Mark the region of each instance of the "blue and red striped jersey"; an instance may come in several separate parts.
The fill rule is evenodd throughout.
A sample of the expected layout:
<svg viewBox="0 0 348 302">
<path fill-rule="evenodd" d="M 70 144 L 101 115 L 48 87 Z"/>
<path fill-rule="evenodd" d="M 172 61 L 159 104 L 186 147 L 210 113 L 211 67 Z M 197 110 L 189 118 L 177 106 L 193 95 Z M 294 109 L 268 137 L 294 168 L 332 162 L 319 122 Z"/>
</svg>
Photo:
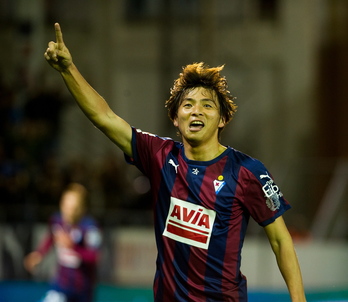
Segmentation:
<svg viewBox="0 0 348 302">
<path fill-rule="evenodd" d="M 126 159 L 137 166 L 150 180 L 153 199 L 155 236 L 158 250 L 154 288 L 155 301 L 200 301 L 234 301 L 238 302 L 247 301 L 246 279 L 240 271 L 242 247 L 250 215 L 260 226 L 266 226 L 291 207 L 284 198 L 279 188 L 274 182 L 271 175 L 261 162 L 241 152 L 229 147 L 218 157 L 209 161 L 194 161 L 186 158 L 182 144 L 171 139 L 161 137 L 133 128 L 132 148 L 134 157 Z"/>
</svg>

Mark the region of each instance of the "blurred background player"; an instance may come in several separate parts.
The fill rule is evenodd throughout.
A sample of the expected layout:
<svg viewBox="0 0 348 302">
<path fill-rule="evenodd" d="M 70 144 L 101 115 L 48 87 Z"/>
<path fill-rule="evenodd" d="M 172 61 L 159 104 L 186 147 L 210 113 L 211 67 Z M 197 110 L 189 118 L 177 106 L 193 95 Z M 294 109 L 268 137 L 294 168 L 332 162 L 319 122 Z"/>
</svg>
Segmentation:
<svg viewBox="0 0 348 302">
<path fill-rule="evenodd" d="M 101 241 L 101 236 L 100 231 L 94 219 L 85 214 L 86 208 L 87 190 L 83 185 L 76 183 L 71 183 L 66 188 L 62 194 L 60 204 L 60 211 L 52 216 L 49 221 L 49 231 L 47 235 L 36 250 L 27 255 L 24 260 L 24 266 L 29 272 L 33 273 L 37 265 L 41 262 L 52 246 L 55 247 L 57 254 L 57 271 L 51 283 L 50 289 L 43 300 L 45 302 L 49 302 L 53 301 L 60 302 L 88 302 L 93 301 L 93 295 L 96 282 L 96 273 L 98 257 Z"/>
</svg>

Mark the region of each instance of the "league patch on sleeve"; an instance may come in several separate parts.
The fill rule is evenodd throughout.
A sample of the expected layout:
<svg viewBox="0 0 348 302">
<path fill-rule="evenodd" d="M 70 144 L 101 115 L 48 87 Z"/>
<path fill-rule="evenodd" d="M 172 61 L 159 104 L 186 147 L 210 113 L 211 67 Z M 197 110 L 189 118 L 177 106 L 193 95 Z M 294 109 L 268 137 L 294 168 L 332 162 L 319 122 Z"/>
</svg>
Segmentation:
<svg viewBox="0 0 348 302">
<path fill-rule="evenodd" d="M 210 210 L 198 205 L 193 204 L 186 201 L 172 197 L 165 228 L 163 235 L 177 241 L 197 247 L 205 249 L 208 249 L 216 214 L 215 210 Z"/>
<path fill-rule="evenodd" d="M 260 180 L 265 179 L 266 181 L 262 188 L 262 189 L 265 194 L 266 199 L 266 203 L 268 207 L 271 211 L 275 211 L 280 208 L 280 199 L 283 195 L 280 190 L 278 186 L 274 183 L 273 179 L 266 173 L 267 174 L 260 175 Z"/>
</svg>

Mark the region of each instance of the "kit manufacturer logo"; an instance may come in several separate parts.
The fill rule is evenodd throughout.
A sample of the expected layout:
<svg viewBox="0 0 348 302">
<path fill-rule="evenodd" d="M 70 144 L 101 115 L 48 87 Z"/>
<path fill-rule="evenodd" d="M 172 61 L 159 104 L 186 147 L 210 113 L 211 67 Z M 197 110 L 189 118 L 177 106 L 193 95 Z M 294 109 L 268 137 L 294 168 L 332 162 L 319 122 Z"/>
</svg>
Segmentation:
<svg viewBox="0 0 348 302">
<path fill-rule="evenodd" d="M 169 159 L 168 163 L 171 165 L 175 168 L 175 169 L 176 174 L 179 166 L 179 164 L 176 164 L 173 159 Z"/>
</svg>

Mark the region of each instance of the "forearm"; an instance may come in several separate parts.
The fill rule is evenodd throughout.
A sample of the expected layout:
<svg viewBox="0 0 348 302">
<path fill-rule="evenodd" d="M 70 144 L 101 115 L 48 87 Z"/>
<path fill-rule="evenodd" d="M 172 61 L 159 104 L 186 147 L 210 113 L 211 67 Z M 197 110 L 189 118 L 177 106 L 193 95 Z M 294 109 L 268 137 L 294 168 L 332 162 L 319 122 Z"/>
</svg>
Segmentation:
<svg viewBox="0 0 348 302">
<path fill-rule="evenodd" d="M 280 216 L 272 223 L 266 226 L 265 230 L 274 253 L 281 273 L 285 281 L 289 291 L 291 298 L 292 302 L 305 302 L 306 300 L 304 292 L 303 282 L 299 264 L 291 236 L 288 230 L 282 217 Z"/>
<path fill-rule="evenodd" d="M 98 128 L 124 152 L 130 156 L 132 155 L 131 142 L 132 131 L 130 125 L 113 112 L 103 97 L 101 97 L 85 79 L 80 73 L 75 65 L 72 63 L 68 68 L 61 72 L 64 81 L 67 87 L 79 106 L 85 114 L 97 128 Z"/>
<path fill-rule="evenodd" d="M 292 241 L 288 241 L 284 240 L 284 242 L 280 243 L 274 250 L 279 268 L 288 288 L 291 298 L 292 302 L 302 302 L 306 301 L 303 284 L 302 277 L 298 260 L 296 253 L 293 246 Z"/>
<path fill-rule="evenodd" d="M 96 127 L 101 128 L 103 127 L 103 121 L 106 116 L 111 113 L 111 109 L 107 103 L 93 88 L 85 79 L 78 70 L 74 64 L 72 64 L 64 71 L 60 73 L 67 87 L 79 106 L 87 117 L 89 118 Z"/>
<path fill-rule="evenodd" d="M 53 241 L 52 234 L 48 234 L 40 243 L 36 250 L 38 252 L 42 255 L 44 255 L 49 251 L 53 244 Z"/>
</svg>

